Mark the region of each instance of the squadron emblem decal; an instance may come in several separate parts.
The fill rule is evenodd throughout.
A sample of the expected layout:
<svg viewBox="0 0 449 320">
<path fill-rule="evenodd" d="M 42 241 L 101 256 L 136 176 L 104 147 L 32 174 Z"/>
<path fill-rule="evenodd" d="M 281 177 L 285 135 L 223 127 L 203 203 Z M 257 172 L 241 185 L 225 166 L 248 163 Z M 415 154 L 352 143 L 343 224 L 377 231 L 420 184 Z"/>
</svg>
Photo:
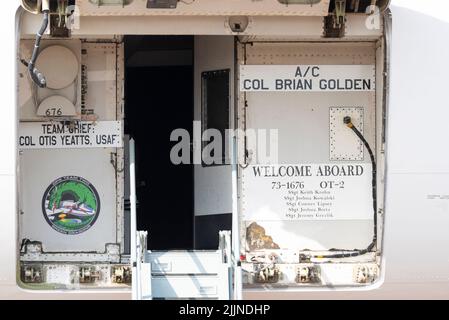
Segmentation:
<svg viewBox="0 0 449 320">
<path fill-rule="evenodd" d="M 61 233 L 70 235 L 83 233 L 91 227 L 97 219 L 100 212 L 100 199 L 97 191 L 93 185 L 88 181 L 80 177 L 74 176 L 67 176 L 56 179 L 46 190 L 42 200 L 42 210 L 46 220 L 52 228 Z"/>
</svg>

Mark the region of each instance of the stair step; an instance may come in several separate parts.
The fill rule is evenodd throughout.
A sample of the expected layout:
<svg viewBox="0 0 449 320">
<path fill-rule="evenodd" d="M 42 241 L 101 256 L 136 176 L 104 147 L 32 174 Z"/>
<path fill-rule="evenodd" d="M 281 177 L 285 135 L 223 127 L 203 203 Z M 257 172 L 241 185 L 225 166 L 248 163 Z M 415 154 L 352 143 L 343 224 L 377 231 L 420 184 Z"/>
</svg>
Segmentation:
<svg viewBox="0 0 449 320">
<path fill-rule="evenodd" d="M 146 259 L 147 262 L 151 263 L 151 271 L 153 275 L 206 275 L 215 275 L 221 272 L 222 268 L 223 268 L 222 255 L 221 251 L 168 251 L 164 252 L 161 251 L 157 252 L 148 252 Z"/>
<path fill-rule="evenodd" d="M 227 277 L 226 278 L 219 274 L 215 275 L 182 275 L 160 276 L 152 276 L 152 290 L 153 298 L 158 299 L 230 299 L 227 295 Z"/>
</svg>

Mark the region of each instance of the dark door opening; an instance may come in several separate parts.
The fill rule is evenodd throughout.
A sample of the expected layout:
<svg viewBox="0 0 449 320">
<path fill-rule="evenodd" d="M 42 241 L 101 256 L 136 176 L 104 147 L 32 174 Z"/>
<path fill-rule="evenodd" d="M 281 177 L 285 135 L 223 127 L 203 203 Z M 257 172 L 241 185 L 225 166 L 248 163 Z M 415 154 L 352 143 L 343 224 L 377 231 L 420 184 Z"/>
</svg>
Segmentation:
<svg viewBox="0 0 449 320">
<path fill-rule="evenodd" d="M 193 249 L 194 216 L 193 211 L 193 165 L 174 165 L 170 159 L 170 151 L 175 143 L 170 141 L 170 136 L 173 130 L 183 128 L 192 133 L 193 111 L 193 36 L 127 36 L 125 40 L 126 74 L 125 79 L 125 132 L 136 140 L 136 184 L 138 205 L 137 212 L 137 224 L 138 230 L 148 231 L 148 249 L 155 250 Z"/>
</svg>

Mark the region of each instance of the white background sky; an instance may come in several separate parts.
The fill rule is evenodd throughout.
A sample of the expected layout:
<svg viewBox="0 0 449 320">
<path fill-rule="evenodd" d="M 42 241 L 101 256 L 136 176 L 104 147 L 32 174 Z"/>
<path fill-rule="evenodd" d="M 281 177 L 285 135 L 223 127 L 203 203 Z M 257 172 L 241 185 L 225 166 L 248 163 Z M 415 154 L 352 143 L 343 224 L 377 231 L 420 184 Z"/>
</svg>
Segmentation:
<svg viewBox="0 0 449 320">
<path fill-rule="evenodd" d="M 411 9 L 412 10 L 419 11 L 423 13 L 434 17 L 444 21 L 449 21 L 449 0 L 392 0 L 392 6 L 398 6 Z"/>
</svg>

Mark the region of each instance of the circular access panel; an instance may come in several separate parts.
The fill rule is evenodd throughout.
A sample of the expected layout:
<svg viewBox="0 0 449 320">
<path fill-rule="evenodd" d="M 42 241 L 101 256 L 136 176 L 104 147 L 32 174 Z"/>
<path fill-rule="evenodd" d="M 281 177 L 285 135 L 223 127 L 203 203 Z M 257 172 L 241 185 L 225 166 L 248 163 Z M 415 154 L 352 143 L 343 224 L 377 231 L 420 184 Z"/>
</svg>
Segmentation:
<svg viewBox="0 0 449 320">
<path fill-rule="evenodd" d="M 71 50 L 65 47 L 58 45 L 54 45 L 46 48 L 39 54 L 36 65 L 39 71 L 43 73 L 47 81 L 47 88 L 57 90 L 65 88 L 74 82 L 79 73 L 79 63 L 77 58 Z"/>
</svg>

